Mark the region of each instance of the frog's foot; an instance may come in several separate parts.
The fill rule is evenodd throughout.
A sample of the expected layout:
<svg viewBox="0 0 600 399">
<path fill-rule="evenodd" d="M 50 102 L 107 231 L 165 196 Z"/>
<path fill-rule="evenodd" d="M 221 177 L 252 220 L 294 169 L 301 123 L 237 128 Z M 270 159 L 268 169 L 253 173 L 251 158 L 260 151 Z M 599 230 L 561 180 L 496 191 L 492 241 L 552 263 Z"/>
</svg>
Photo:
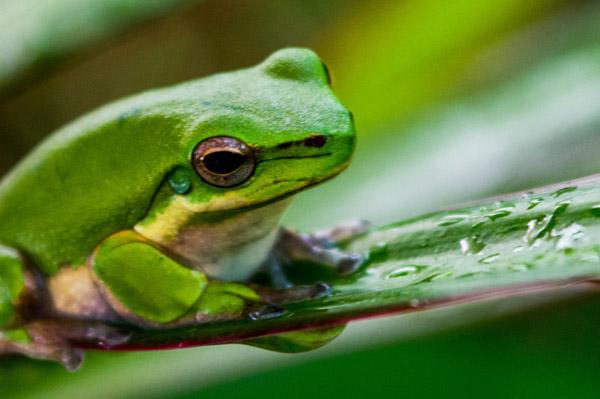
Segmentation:
<svg viewBox="0 0 600 399">
<path fill-rule="evenodd" d="M 300 285 L 283 288 L 273 288 L 251 284 L 252 288 L 260 298 L 260 300 L 252 303 L 248 303 L 244 313 L 246 318 L 252 320 L 260 320 L 276 318 L 281 316 L 286 313 L 285 305 L 329 296 L 332 292 L 332 287 L 325 283 L 320 282 L 310 285 Z"/>
<path fill-rule="evenodd" d="M 319 230 L 313 233 L 311 237 L 318 242 L 320 242 L 324 245 L 331 244 L 337 245 L 344 242 L 366 233 L 371 229 L 372 225 L 368 220 L 352 220 L 351 221 L 337 225 L 332 228 L 328 229 Z"/>
<path fill-rule="evenodd" d="M 260 297 L 262 302 L 272 305 L 282 305 L 299 302 L 312 299 L 317 299 L 331 295 L 332 291 L 331 286 L 326 283 L 320 282 L 310 285 L 300 285 L 287 287 L 282 289 L 259 286 L 253 287 Z"/>
<path fill-rule="evenodd" d="M 345 325 L 338 325 L 330 327 L 322 327 L 290 332 L 251 339 L 242 342 L 245 344 L 258 347 L 274 351 L 288 353 L 297 353 L 312 350 L 320 347 L 330 342 L 342 333 Z"/>
<path fill-rule="evenodd" d="M 344 275 L 349 274 L 357 270 L 364 261 L 363 255 L 356 253 L 347 253 L 336 247 L 337 243 L 350 239 L 367 231 L 371 227 L 367 222 L 359 221 L 342 225 L 326 231 L 321 231 L 312 235 L 302 234 L 286 229 L 281 230 L 279 240 L 267 262 L 266 267 L 275 289 L 263 288 L 255 288 L 265 303 L 277 306 L 274 308 L 267 306 L 260 307 L 255 311 L 249 313 L 249 317 L 255 319 L 270 318 L 274 315 L 280 313 L 280 305 L 311 299 L 315 299 L 331 295 L 332 289 L 328 284 L 320 282 L 313 285 L 295 286 L 288 280 L 283 268 L 285 264 L 297 259 L 307 260 L 333 268 L 338 273 Z"/>
<path fill-rule="evenodd" d="M 317 299 L 331 295 L 332 289 L 328 284 L 320 282 L 312 285 L 300 285 L 280 289 L 261 286 L 253 286 L 254 290 L 260 297 L 260 301 L 248 304 L 244 312 L 245 317 L 251 320 L 262 320 L 276 318 L 281 316 L 287 312 L 284 305 L 312 299 Z"/>
<path fill-rule="evenodd" d="M 60 363 L 69 371 L 74 371 L 78 369 L 83 362 L 84 354 L 83 350 L 73 347 L 65 340 L 58 336 L 54 336 L 52 330 L 48 331 L 36 324 L 33 324 L 24 328 L 6 331 L 1 334 L 0 339 L 0 354 L 20 354 L 35 359 L 56 361 Z"/>
<path fill-rule="evenodd" d="M 341 250 L 337 247 L 339 243 L 366 232 L 370 227 L 367 221 L 357 221 L 312 234 L 302 234 L 286 229 L 282 229 L 279 240 L 276 246 L 274 255 L 270 265 L 270 269 L 274 284 L 280 286 L 283 280 L 281 276 L 281 264 L 296 259 L 302 259 L 329 266 L 336 270 L 338 274 L 345 275 L 350 274 L 358 269 L 364 261 L 364 255 L 357 253 L 348 253 Z"/>
<path fill-rule="evenodd" d="M 81 365 L 84 358 L 84 353 L 82 349 L 73 346 L 70 342 L 92 342 L 101 346 L 112 346 L 124 343 L 129 338 L 129 334 L 124 333 L 112 327 L 97 323 L 89 324 L 84 322 L 54 321 L 40 321 L 31 323 L 21 328 L 10 330 L 0 333 L 0 354 L 21 354 L 35 359 L 56 361 L 60 363 L 69 371 L 76 371 Z"/>
<path fill-rule="evenodd" d="M 244 314 L 245 318 L 252 321 L 267 320 L 281 317 L 286 313 L 286 309 L 280 306 L 268 304 L 258 303 L 247 305 Z"/>
<path fill-rule="evenodd" d="M 114 327 L 98 322 L 75 321 L 71 322 L 67 322 L 61 323 L 60 331 L 60 335 L 70 342 L 85 343 L 90 343 L 98 347 L 108 348 L 124 344 L 129 340 L 132 333 L 123 329 Z"/>
</svg>

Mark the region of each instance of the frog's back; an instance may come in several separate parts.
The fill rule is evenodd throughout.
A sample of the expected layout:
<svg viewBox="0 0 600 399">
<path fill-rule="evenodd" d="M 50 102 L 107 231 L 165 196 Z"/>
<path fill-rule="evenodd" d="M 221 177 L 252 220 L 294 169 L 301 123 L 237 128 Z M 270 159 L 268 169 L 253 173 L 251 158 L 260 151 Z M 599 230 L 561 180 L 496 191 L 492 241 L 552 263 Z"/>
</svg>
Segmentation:
<svg viewBox="0 0 600 399">
<path fill-rule="evenodd" d="M 205 134 L 211 134 L 217 120 L 221 131 L 251 131 L 261 137 L 261 144 L 278 144 L 282 133 L 291 138 L 292 132 L 348 132 L 348 111 L 340 104 L 331 91 L 320 59 L 309 50 L 287 49 L 275 53 L 257 67 L 216 75 L 168 88 L 146 92 L 104 107 L 76 121 L 53 135 L 36 149 L 0 182 L 0 243 L 15 248 L 31 258 L 45 273 L 52 274 L 63 264 L 77 265 L 82 263 L 100 241 L 114 233 L 132 227 L 145 216 L 157 191 L 167 175 L 175 166 L 188 165 L 193 148 Z"/>
<path fill-rule="evenodd" d="M 81 264 L 91 252 L 97 243 L 110 234 L 133 225 L 143 217 L 173 158 L 177 140 L 164 140 L 164 132 L 173 131 L 174 119 L 159 115 L 139 120 L 135 118 L 135 100 L 102 109 L 66 127 L 53 135 L 27 156 L 0 184 L 0 244 L 12 246 L 30 257 L 45 273 L 52 274 L 63 264 Z M 162 140 L 157 139 L 159 134 L 163 136 Z"/>
</svg>

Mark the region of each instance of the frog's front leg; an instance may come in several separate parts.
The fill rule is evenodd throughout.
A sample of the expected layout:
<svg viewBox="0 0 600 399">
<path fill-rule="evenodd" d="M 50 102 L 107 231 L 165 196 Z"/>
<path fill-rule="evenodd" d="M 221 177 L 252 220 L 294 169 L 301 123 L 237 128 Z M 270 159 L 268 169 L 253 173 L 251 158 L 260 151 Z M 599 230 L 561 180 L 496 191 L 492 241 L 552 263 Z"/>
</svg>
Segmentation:
<svg viewBox="0 0 600 399">
<path fill-rule="evenodd" d="M 135 232 L 123 232 L 108 238 L 96 251 L 91 264 L 105 298 L 121 316 L 138 325 L 157 328 L 178 325 L 191 325 L 211 321 L 244 317 L 255 320 L 280 316 L 283 310 L 279 305 L 330 294 L 328 285 L 298 286 L 287 289 L 274 289 L 254 285 L 219 281 L 208 281 L 205 275 L 180 264 Z M 295 352 L 321 346 L 342 332 L 340 328 L 285 334 L 245 341 L 246 344 L 287 352 Z"/>
<path fill-rule="evenodd" d="M 358 269 L 365 259 L 361 254 L 344 252 L 337 247 L 338 244 L 368 231 L 370 224 L 365 221 L 354 221 L 343 225 L 337 226 L 332 229 L 319 231 L 313 234 L 300 234 L 288 229 L 282 229 L 278 240 L 266 265 L 274 286 L 281 288 L 281 295 L 289 295 L 294 286 L 287 278 L 283 269 L 283 265 L 298 259 L 307 260 L 333 268 L 338 273 L 344 275 L 349 274 Z M 322 346 L 336 338 L 343 330 L 346 324 L 324 327 L 320 327 L 246 340 L 246 344 L 276 351 L 290 353 L 311 350 Z M 323 285 L 330 293 L 331 289 L 328 285 Z"/>
<path fill-rule="evenodd" d="M 202 272 L 187 267 L 138 234 L 132 231 L 126 231 L 114 235 L 105 240 L 94 253 L 90 263 L 98 285 L 104 297 L 115 311 L 123 318 L 138 325 L 149 327 L 167 327 L 175 325 L 185 325 L 244 317 L 255 319 L 275 316 L 281 310 L 278 305 L 324 295 L 328 293 L 321 285 L 309 286 L 298 286 L 285 291 L 240 283 L 209 280 Z"/>
<path fill-rule="evenodd" d="M 368 231 L 370 224 L 365 221 L 354 221 L 328 230 L 324 230 L 311 234 L 301 234 L 289 229 L 281 229 L 279 239 L 267 264 L 268 270 L 274 286 L 283 288 L 292 286 L 285 276 L 282 266 L 295 260 L 307 260 L 333 268 L 338 273 L 342 275 L 350 274 L 358 269 L 364 261 L 363 255 L 356 253 L 348 253 L 338 249 L 338 244 Z"/>
<path fill-rule="evenodd" d="M 206 276 L 200 272 L 184 267 L 135 232 L 126 231 L 110 236 L 99 245 L 89 262 L 92 271 L 102 295 L 116 312 L 123 318 L 136 324 L 145 325 L 160 325 L 175 321 L 185 315 L 199 299 L 208 284 Z"/>
</svg>

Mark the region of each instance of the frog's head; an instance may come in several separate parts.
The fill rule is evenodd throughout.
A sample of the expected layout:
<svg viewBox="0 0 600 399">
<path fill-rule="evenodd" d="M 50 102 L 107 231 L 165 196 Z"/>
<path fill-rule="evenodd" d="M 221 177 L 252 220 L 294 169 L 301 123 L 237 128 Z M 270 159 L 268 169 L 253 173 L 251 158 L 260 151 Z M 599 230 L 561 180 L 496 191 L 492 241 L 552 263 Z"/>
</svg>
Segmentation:
<svg viewBox="0 0 600 399">
<path fill-rule="evenodd" d="M 260 205 L 280 199 L 332 177 L 346 168 L 349 163 L 355 140 L 353 120 L 350 112 L 342 106 L 332 92 L 328 72 L 321 60 L 310 50 L 293 48 L 278 51 L 254 68 L 219 75 L 205 80 L 197 89 L 199 94 L 194 100 L 201 108 L 182 149 L 186 164 L 176 168 L 169 178 L 172 187 L 184 197 L 188 207 L 195 212 L 225 211 Z"/>
</svg>

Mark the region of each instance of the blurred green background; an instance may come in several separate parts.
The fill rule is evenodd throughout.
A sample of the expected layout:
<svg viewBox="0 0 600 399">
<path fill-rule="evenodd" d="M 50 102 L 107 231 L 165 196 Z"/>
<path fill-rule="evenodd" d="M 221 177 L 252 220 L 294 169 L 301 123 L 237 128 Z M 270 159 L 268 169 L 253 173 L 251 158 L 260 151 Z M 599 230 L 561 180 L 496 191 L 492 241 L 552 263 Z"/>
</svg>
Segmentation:
<svg viewBox="0 0 600 399">
<path fill-rule="evenodd" d="M 356 116 L 358 144 L 354 163 L 347 172 L 327 184 L 300 195 L 287 216 L 287 224 L 304 230 L 362 217 L 382 224 L 478 198 L 596 173 L 600 167 L 600 2 L 555 0 L 520 1 L 364 0 L 191 1 L 177 0 L 4 0 L 0 5 L 0 171 L 4 172 L 34 145 L 60 125 L 103 103 L 141 90 L 257 63 L 277 48 L 302 45 L 315 49 L 331 68 L 336 93 Z M 281 355 L 235 345 L 164 352 L 120 354 L 90 353 L 81 372 L 66 374 L 59 366 L 22 359 L 0 360 L 0 397 L 91 398 L 328 396 L 429 397 L 442 396 L 533 397 L 600 397 L 600 346 L 597 339 L 600 317 L 597 297 L 558 292 L 551 295 L 481 303 L 354 323 L 335 343 L 314 352 L 298 355 Z"/>
</svg>

